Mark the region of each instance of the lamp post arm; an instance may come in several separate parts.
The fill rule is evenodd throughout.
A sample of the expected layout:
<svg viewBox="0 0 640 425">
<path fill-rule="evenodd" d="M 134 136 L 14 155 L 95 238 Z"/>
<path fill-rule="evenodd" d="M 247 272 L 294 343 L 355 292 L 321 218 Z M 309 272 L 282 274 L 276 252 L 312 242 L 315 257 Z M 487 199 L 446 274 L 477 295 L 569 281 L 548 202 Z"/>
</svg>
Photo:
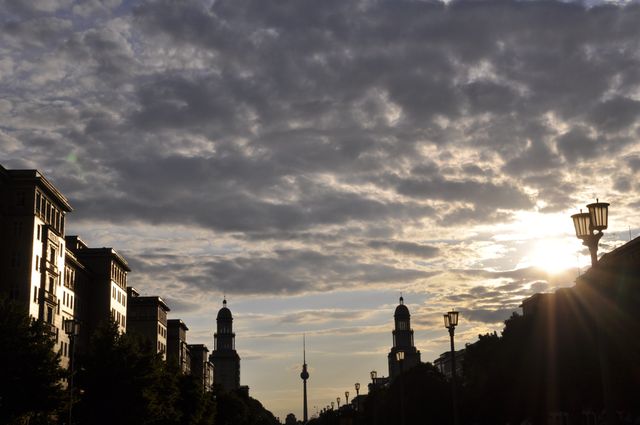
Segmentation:
<svg viewBox="0 0 640 425">
<path fill-rule="evenodd" d="M 599 241 L 604 234 L 600 231 L 599 232 L 584 238 L 583 245 L 587 246 L 590 252 L 591 258 L 591 263 L 593 267 L 598 263 L 597 254 Z"/>
</svg>

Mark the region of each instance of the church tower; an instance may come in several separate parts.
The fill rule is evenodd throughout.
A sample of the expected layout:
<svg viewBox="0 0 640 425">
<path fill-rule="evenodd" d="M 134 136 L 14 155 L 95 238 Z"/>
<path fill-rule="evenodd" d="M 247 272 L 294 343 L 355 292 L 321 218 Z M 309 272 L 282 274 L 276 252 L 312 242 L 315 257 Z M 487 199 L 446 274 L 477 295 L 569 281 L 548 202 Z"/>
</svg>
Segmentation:
<svg viewBox="0 0 640 425">
<path fill-rule="evenodd" d="M 214 365 L 214 385 L 226 391 L 233 391 L 239 389 L 240 385 L 240 358 L 235 349 L 235 335 L 232 324 L 233 320 L 231 312 L 227 307 L 227 302 L 224 298 L 222 308 L 218 311 L 217 318 L 217 331 L 214 335 L 214 349 L 209 358 L 210 362 Z"/>
<path fill-rule="evenodd" d="M 414 342 L 414 333 L 410 326 L 410 313 L 404 302 L 402 295 L 399 300 L 399 305 L 396 307 L 394 315 L 395 328 L 392 333 L 393 337 L 393 345 L 388 355 L 389 375 L 391 380 L 395 379 L 401 372 L 412 368 L 421 362 L 420 352 L 415 349 Z M 396 353 L 402 352 L 400 356 Z M 399 361 L 399 357 L 404 357 L 400 360 Z"/>
</svg>

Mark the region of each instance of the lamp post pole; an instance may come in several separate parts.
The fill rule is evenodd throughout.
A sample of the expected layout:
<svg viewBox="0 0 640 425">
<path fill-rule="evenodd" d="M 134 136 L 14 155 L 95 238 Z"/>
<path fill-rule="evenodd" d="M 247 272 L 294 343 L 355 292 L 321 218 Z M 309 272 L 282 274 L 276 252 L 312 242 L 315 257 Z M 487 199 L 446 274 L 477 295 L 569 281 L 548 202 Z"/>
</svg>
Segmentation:
<svg viewBox="0 0 640 425">
<path fill-rule="evenodd" d="M 359 404 L 360 401 L 359 396 L 360 383 L 355 383 L 356 397 L 356 409 L 358 412 L 360 411 Z"/>
<path fill-rule="evenodd" d="M 396 358 L 399 364 L 400 373 L 398 377 L 400 379 L 401 389 L 401 425 L 405 425 L 405 400 L 404 383 L 402 375 L 403 373 L 404 351 L 397 351 L 396 354 Z"/>
<path fill-rule="evenodd" d="M 368 396 L 367 397 L 368 401 L 372 399 L 371 395 L 373 395 L 371 393 L 376 390 L 377 371 L 373 370 L 370 374 L 372 380 L 371 389 Z M 373 418 L 373 425 L 377 425 L 378 424 L 378 420 L 376 414 L 376 409 L 372 407 L 371 409 L 367 408 L 367 410 L 371 410 L 371 414 Z M 367 406 L 371 405 L 368 402 Z"/>
<path fill-rule="evenodd" d="M 455 349 L 454 342 L 454 338 L 455 328 L 458 323 L 458 317 L 459 313 L 456 311 L 451 311 L 444 315 L 444 319 L 445 327 L 448 329 L 450 337 L 451 357 L 451 366 L 452 378 L 451 382 L 452 386 L 452 395 L 453 409 L 454 425 L 459 425 L 458 402 L 457 398 L 456 379 Z"/>
<path fill-rule="evenodd" d="M 597 198 L 596 203 L 588 204 L 588 213 L 580 213 L 572 215 L 576 236 L 583 241 L 583 245 L 587 246 L 590 252 L 592 267 L 596 266 L 598 261 L 597 257 L 597 253 L 599 241 L 603 235 L 602 231 L 608 229 L 608 211 L 609 203 L 601 203 Z M 598 348 L 604 407 L 605 411 L 605 423 L 610 424 L 615 424 L 618 422 L 613 405 L 613 401 L 611 395 L 613 385 L 611 381 L 609 360 L 604 342 L 603 317 L 597 317 L 595 325 L 596 331 L 596 344 Z"/>
<path fill-rule="evenodd" d="M 80 325 L 79 322 L 73 319 L 64 319 L 63 326 L 65 332 L 69 338 L 70 346 L 70 352 L 69 369 L 70 373 L 69 382 L 69 410 L 68 417 L 69 425 L 72 425 L 73 421 L 72 417 L 74 400 L 73 401 L 74 381 L 75 355 L 76 338 L 79 334 L 79 329 Z"/>
</svg>

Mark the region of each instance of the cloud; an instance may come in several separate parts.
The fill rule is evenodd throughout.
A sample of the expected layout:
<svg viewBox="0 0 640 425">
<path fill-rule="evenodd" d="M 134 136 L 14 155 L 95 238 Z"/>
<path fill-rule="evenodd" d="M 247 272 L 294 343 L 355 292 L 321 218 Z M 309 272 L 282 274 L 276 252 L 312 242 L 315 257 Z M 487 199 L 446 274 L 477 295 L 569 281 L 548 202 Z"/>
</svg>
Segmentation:
<svg viewBox="0 0 640 425">
<path fill-rule="evenodd" d="M 143 293 L 164 296 L 174 309 L 196 318 L 224 291 L 249 301 L 286 299 L 292 307 L 283 314 L 294 323 L 328 320 L 315 330 L 321 335 L 368 333 L 363 323 L 334 330 L 330 318 L 376 321 L 357 312 L 379 307 L 390 292 L 409 289 L 424 295 L 426 306 L 416 309 L 416 320 L 430 330 L 440 311 L 454 304 L 474 323 L 473 334 L 497 327 L 527 295 L 573 284 L 574 270 L 555 276 L 535 268 L 521 268 L 529 232 L 561 238 L 572 232 L 569 220 L 564 228 L 556 219 L 595 197 L 611 202 L 611 223 L 640 228 L 635 212 L 639 164 L 640 5 L 550 1 L 495 1 L 243 0 L 146 0 L 142 1 L 0 0 L 0 9 L 6 11 L 0 23 L 0 148 L 3 167 L 40 169 L 69 199 L 75 210 L 66 218 L 69 232 L 78 231 L 99 246 L 107 241 L 126 255 L 133 269 L 129 281 Z M 357 292 L 360 305 L 355 313 L 334 304 L 336 298 Z M 535 214 L 551 226 L 539 230 L 522 218 Z M 614 229 L 602 239 L 603 250 L 615 246 Z M 279 334 L 266 324 L 260 335 Z M 309 295 L 316 304 L 303 305 Z"/>
<path fill-rule="evenodd" d="M 298 311 L 293 313 L 289 313 L 281 317 L 280 322 L 288 324 L 322 323 L 339 320 L 346 321 L 360 320 L 366 317 L 372 313 L 368 311 L 338 310 L 324 310 L 314 310 Z"/>
<path fill-rule="evenodd" d="M 371 240 L 367 244 L 368 246 L 375 249 L 387 249 L 401 255 L 408 255 L 423 258 L 433 258 L 439 253 L 439 249 L 433 246 L 404 241 Z"/>
</svg>

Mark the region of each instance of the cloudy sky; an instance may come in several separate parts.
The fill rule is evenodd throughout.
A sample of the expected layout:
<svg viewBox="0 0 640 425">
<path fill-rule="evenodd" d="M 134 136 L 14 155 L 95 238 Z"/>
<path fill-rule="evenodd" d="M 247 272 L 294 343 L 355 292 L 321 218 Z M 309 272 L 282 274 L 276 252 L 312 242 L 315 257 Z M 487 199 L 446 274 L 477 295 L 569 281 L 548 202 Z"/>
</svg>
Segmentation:
<svg viewBox="0 0 640 425">
<path fill-rule="evenodd" d="M 319 0 L 168 0 L 131 2 L 119 0 L 4 0 L 0 2 L 0 160 L 6 168 L 39 168 L 70 200 L 75 210 L 68 218 L 68 233 L 77 233 L 91 246 L 113 246 L 126 256 L 133 270 L 128 281 L 144 294 L 162 296 L 190 327 L 189 342 L 212 345 L 213 322 L 225 292 L 234 315 L 244 385 L 276 415 L 301 414 L 300 373 L 302 332 L 307 333 L 311 413 L 367 379 L 370 369 L 386 376 L 393 310 L 402 291 L 411 311 L 416 344 L 425 360 L 433 360 L 447 348 L 447 334 L 441 323 L 442 313 L 453 307 L 462 311 L 458 345 L 475 341 L 478 333 L 501 329 L 501 324 L 528 295 L 569 285 L 590 260 L 574 234 L 569 216 L 597 198 L 611 203 L 610 228 L 601 242 L 603 252 L 638 235 L 638 177 L 640 166 L 640 4 L 517 1 Z"/>
</svg>

